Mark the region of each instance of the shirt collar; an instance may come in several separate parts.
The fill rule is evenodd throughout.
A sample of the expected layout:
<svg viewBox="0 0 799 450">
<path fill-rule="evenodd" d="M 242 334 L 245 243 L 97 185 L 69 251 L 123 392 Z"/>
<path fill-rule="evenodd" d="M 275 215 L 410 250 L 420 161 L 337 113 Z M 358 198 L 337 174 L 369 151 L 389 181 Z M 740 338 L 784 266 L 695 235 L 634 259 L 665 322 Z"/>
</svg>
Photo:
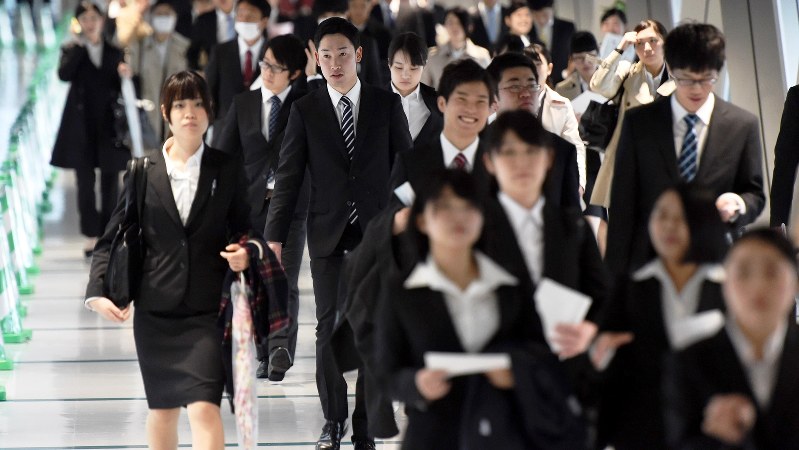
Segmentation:
<svg viewBox="0 0 799 450">
<path fill-rule="evenodd" d="M 169 148 L 174 144 L 174 137 L 170 137 L 165 142 L 162 148 L 162 153 L 165 163 L 167 174 L 171 177 L 173 173 L 177 168 L 175 163 L 169 158 L 167 150 Z M 204 142 L 201 142 L 199 149 L 187 160 L 185 166 L 186 170 L 195 169 L 193 168 L 199 169 L 204 151 L 205 147 Z"/>
<path fill-rule="evenodd" d="M 234 15 L 235 9 L 231 9 L 231 13 L 226 13 L 221 10 L 222 9 L 216 8 L 215 10 L 218 20 L 228 20 L 229 17 L 234 17 Z"/>
<path fill-rule="evenodd" d="M 473 167 L 474 167 L 477 149 L 479 145 L 479 137 L 478 137 L 462 151 L 453 145 L 445 136 L 443 132 L 440 135 L 440 142 L 444 156 L 445 166 L 449 167 L 450 164 L 457 155 L 459 153 L 463 153 L 467 160 L 470 172 Z"/>
<path fill-rule="evenodd" d="M 766 341 L 762 360 L 755 359 L 754 350 L 750 342 L 745 336 L 733 317 L 728 312 L 729 317 L 726 321 L 725 328 L 730 339 L 737 354 L 743 363 L 747 367 L 757 364 L 764 364 L 772 365 L 777 363 L 781 355 L 788 326 L 787 320 L 780 322 L 777 328 Z"/>
<path fill-rule="evenodd" d="M 643 266 L 633 273 L 632 278 L 635 281 L 643 281 L 648 279 L 655 278 L 662 282 L 671 282 L 671 279 L 663 263 L 660 258 L 656 258 Z M 698 277 L 704 280 L 708 280 L 717 283 L 723 283 L 725 276 L 724 268 L 720 265 L 714 264 L 702 264 L 698 266 L 697 271 L 692 278 L 693 279 Z"/>
<path fill-rule="evenodd" d="M 479 295 L 494 291 L 501 286 L 514 286 L 518 285 L 518 280 L 481 252 L 473 251 L 478 267 L 478 276 L 463 292 L 439 270 L 431 255 L 423 262 L 419 262 L 404 283 L 405 289 L 426 288 L 448 294 L 457 295 Z"/>
<path fill-rule="evenodd" d="M 342 94 L 336 90 L 329 84 L 327 84 L 327 90 L 332 102 L 334 107 L 337 108 L 340 101 L 342 97 L 346 95 L 352 103 L 353 109 L 358 103 L 361 91 L 361 84 L 360 79 L 356 78 L 356 83 L 346 94 Z"/>
<path fill-rule="evenodd" d="M 421 83 L 417 84 L 417 86 L 414 91 L 411 92 L 411 93 L 404 97 L 402 95 L 396 88 L 393 83 L 392 81 L 391 84 L 391 88 L 393 92 L 399 95 L 403 99 L 414 100 L 418 100 L 420 97 L 420 89 Z"/>
<path fill-rule="evenodd" d="M 245 54 L 247 50 L 251 50 L 253 61 L 260 56 L 260 50 L 265 40 L 262 35 L 252 46 L 248 45 L 246 41 L 241 37 L 237 37 L 237 38 L 240 54 Z"/>
<path fill-rule="evenodd" d="M 708 126 L 710 122 L 715 103 L 715 95 L 711 92 L 703 105 L 697 110 L 696 114 L 704 125 Z M 671 97 L 671 104 L 674 123 L 679 123 L 689 113 L 677 100 L 676 95 L 672 94 Z"/>
<path fill-rule="evenodd" d="M 271 91 L 263 86 L 261 86 L 262 102 L 264 104 L 268 103 L 275 94 Z M 287 88 L 282 91 L 277 95 L 282 105 L 287 97 L 292 87 L 291 85 L 288 85 Z"/>
<path fill-rule="evenodd" d="M 539 199 L 530 209 L 525 208 L 503 192 L 501 190 L 498 195 L 498 199 L 501 204 L 508 215 L 513 224 L 515 229 L 520 228 L 528 218 L 532 219 L 534 224 L 538 227 L 543 226 L 543 211 L 545 200 L 543 194 Z"/>
</svg>

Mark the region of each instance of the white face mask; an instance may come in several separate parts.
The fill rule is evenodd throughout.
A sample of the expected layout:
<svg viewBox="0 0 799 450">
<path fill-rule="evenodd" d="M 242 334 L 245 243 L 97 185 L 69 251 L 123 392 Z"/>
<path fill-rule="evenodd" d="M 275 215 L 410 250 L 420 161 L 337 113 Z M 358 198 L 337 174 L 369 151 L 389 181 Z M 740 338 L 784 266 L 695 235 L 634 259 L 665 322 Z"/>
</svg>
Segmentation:
<svg viewBox="0 0 799 450">
<path fill-rule="evenodd" d="M 246 41 L 251 41 L 256 39 L 261 36 L 262 32 L 259 27 L 257 23 L 243 22 L 235 21 L 235 30 L 240 37 Z"/>
<path fill-rule="evenodd" d="M 152 17 L 152 26 L 155 32 L 159 34 L 168 34 L 173 32 L 176 24 L 176 17 L 172 15 L 163 16 L 162 15 Z"/>
</svg>

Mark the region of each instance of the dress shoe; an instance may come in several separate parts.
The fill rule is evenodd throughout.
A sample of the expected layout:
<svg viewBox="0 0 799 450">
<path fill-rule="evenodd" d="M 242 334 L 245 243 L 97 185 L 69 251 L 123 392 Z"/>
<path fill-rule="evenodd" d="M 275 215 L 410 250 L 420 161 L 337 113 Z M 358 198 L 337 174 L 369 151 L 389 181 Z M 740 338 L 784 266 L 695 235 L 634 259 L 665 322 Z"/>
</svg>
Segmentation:
<svg viewBox="0 0 799 450">
<path fill-rule="evenodd" d="M 346 434 L 348 427 L 347 420 L 341 422 L 328 420 L 323 427 L 322 432 L 316 446 L 316 450 L 340 450 L 340 446 L 341 438 Z"/>
<path fill-rule="evenodd" d="M 370 439 L 364 440 L 353 440 L 353 444 L 354 450 L 376 450 L 376 445 L 374 441 Z"/>
<path fill-rule="evenodd" d="M 268 378 L 268 361 L 261 361 L 256 371 L 256 377 L 260 379 L 263 379 Z"/>
<path fill-rule="evenodd" d="M 291 357 L 288 350 L 283 347 L 276 347 L 270 354 L 268 361 L 268 377 L 270 381 L 274 382 L 283 381 L 285 374 L 292 365 Z"/>
</svg>

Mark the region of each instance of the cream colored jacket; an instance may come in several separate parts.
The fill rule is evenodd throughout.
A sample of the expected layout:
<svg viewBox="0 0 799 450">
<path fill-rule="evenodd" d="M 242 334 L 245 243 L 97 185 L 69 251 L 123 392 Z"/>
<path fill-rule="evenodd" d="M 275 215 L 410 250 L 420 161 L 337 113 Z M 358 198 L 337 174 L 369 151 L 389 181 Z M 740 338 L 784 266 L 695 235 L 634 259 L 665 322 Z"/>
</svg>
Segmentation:
<svg viewBox="0 0 799 450">
<path fill-rule="evenodd" d="M 451 46 L 447 43 L 443 45 L 431 48 L 427 64 L 422 75 L 421 82 L 437 89 L 444 68 L 450 63 L 459 59 L 454 57 L 453 58 Z M 469 57 L 485 68 L 491 63 L 491 56 L 487 49 L 476 45 L 469 39 L 467 39 L 466 47 L 461 59 Z"/>
<path fill-rule="evenodd" d="M 569 142 L 576 146 L 577 154 L 577 160 L 580 186 L 584 188 L 586 181 L 586 148 L 578 130 L 578 123 L 570 100 L 566 98 L 547 86 L 541 116 L 541 121 L 544 128 L 549 131 L 558 135 Z"/>
</svg>

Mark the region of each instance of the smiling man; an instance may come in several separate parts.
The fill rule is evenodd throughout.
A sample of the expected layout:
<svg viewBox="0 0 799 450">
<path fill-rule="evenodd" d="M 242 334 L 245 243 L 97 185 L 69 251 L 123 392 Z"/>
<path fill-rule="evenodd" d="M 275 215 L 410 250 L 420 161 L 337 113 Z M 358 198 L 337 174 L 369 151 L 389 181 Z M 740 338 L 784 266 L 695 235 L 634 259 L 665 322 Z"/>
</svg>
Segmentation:
<svg viewBox="0 0 799 450">
<path fill-rule="evenodd" d="M 386 205 L 389 194 L 388 180 L 395 156 L 411 148 L 412 142 L 407 121 L 397 94 L 359 82 L 356 65 L 362 57 L 357 28 L 346 20 L 332 16 L 318 26 L 314 39 L 317 50 L 315 57 L 326 81 L 325 85 L 298 100 L 292 105 L 281 148 L 273 195 L 270 203 L 265 234 L 271 249 L 280 257 L 287 240 L 306 171 L 310 176 L 311 191 L 307 224 L 307 242 L 310 255 L 317 320 L 316 337 L 316 381 L 326 421 L 316 449 L 338 449 L 347 429 L 348 407 L 346 381 L 336 365 L 330 343 L 336 316 L 340 278 L 344 256 L 358 246 L 367 225 Z M 374 449 L 374 442 L 368 434 L 364 398 L 363 376 L 359 373 L 356 389 L 356 405 L 353 415 L 353 441 L 355 449 Z M 355 348 L 343 350 L 355 353 Z"/>
<path fill-rule="evenodd" d="M 759 125 L 755 116 L 715 96 L 712 91 L 725 61 L 725 42 L 723 34 L 710 24 L 688 23 L 675 28 L 665 39 L 665 58 L 669 73 L 676 83 L 675 94 L 659 98 L 654 102 L 629 111 L 624 119 L 616 160 L 609 212 L 609 227 L 606 260 L 615 273 L 626 273 L 652 258 L 646 218 L 655 200 L 664 189 L 680 182 L 695 184 L 716 194 L 716 206 L 722 219 L 734 231 L 754 221 L 763 209 L 765 202 L 763 187 Z"/>
</svg>

